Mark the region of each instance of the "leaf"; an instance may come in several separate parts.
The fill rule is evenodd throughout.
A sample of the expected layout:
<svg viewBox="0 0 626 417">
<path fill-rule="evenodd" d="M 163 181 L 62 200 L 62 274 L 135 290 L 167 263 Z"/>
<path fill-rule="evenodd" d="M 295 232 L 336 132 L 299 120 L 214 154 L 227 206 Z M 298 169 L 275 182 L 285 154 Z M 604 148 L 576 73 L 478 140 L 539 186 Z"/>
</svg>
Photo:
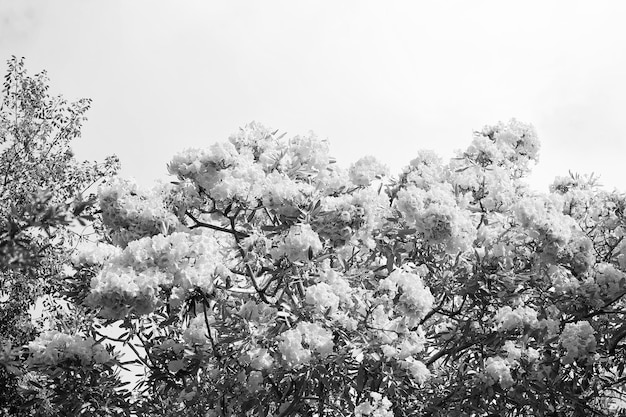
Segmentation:
<svg viewBox="0 0 626 417">
<path fill-rule="evenodd" d="M 169 362 L 167 366 L 169 371 L 175 374 L 180 370 L 185 368 L 185 365 L 184 360 L 174 360 Z"/>
<path fill-rule="evenodd" d="M 364 365 L 360 365 L 356 380 L 356 390 L 359 395 L 363 390 L 364 389 L 367 377 L 367 372 Z"/>
<path fill-rule="evenodd" d="M 404 228 L 406 229 L 402 229 L 397 232 L 398 237 L 403 237 L 408 235 L 412 235 L 416 233 L 417 231 L 416 229 L 410 228 Z"/>
<path fill-rule="evenodd" d="M 158 327 L 163 328 L 172 324 L 178 321 L 179 319 L 177 315 L 173 315 L 166 320 L 160 323 Z"/>
<path fill-rule="evenodd" d="M 242 411 L 244 413 L 245 413 L 251 410 L 257 406 L 259 404 L 257 399 L 255 398 L 253 398 L 246 401 L 241 405 Z"/>
</svg>

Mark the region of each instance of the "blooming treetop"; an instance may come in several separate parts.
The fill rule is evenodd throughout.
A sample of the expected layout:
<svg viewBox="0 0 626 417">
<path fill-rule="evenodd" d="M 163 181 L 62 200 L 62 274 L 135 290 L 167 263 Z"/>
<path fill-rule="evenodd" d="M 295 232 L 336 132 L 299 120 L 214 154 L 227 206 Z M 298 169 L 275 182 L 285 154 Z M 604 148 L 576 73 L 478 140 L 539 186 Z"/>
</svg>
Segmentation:
<svg viewBox="0 0 626 417">
<path fill-rule="evenodd" d="M 74 257 L 77 300 L 95 313 L 94 321 L 120 321 L 127 332 L 127 344 L 141 343 L 138 360 L 146 367 L 145 393 L 179 413 L 215 415 L 360 415 L 364 416 L 455 415 L 546 415 L 564 410 L 577 415 L 608 409 L 612 392 L 620 388 L 625 364 L 621 342 L 626 334 L 620 327 L 626 313 L 622 299 L 626 291 L 625 198 L 620 194 L 601 191 L 583 178 L 557 179 L 548 196 L 530 191 L 523 181 L 538 156 L 539 143 L 532 127 L 514 120 L 477 131 L 469 147 L 446 164 L 430 151 L 420 151 L 396 180 L 387 178 L 388 170 L 373 157 L 364 157 L 345 170 L 335 165 L 325 142 L 312 135 L 287 138 L 254 122 L 222 142 L 177 154 L 168 166 L 176 182 L 147 191 L 127 180 L 115 179 L 101 189 L 99 197 L 110 243 L 87 247 Z M 33 359 L 52 348 L 40 339 L 32 350 Z M 142 413 L 155 413 L 155 401 L 142 404 Z"/>
</svg>

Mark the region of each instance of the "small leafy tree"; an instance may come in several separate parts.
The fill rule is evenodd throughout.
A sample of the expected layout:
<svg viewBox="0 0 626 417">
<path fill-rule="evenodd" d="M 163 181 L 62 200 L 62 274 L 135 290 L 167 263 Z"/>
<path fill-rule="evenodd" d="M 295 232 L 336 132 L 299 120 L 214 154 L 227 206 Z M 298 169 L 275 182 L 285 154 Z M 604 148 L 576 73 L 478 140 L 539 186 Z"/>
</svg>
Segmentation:
<svg viewBox="0 0 626 417">
<path fill-rule="evenodd" d="M 116 172 L 118 168 L 117 158 L 112 157 L 100 164 L 78 163 L 70 150 L 70 142 L 78 137 L 91 100 L 83 99 L 71 104 L 59 96 L 51 96 L 45 71 L 30 77 L 25 68 L 24 60 L 13 57 L 8 62 L 8 70 L 4 79 L 0 112 L 0 350 L 0 408 L 3 415 L 67 415 L 67 404 L 50 404 L 44 393 L 50 389 L 66 390 L 70 393 L 86 394 L 84 387 L 68 386 L 77 382 L 77 378 L 66 378 L 63 386 L 54 387 L 44 375 L 49 369 L 36 373 L 39 364 L 31 360 L 30 367 L 25 367 L 22 347 L 33 341 L 40 331 L 32 322 L 29 311 L 43 295 L 57 299 L 63 289 L 63 265 L 67 265 L 72 249 L 84 236 L 80 229 L 95 220 L 94 198 L 88 194 L 91 186 Z M 63 315 L 61 307 L 52 302 L 50 313 L 56 312 L 57 323 L 52 319 L 51 327 L 58 326 L 66 332 L 87 331 Z"/>
</svg>

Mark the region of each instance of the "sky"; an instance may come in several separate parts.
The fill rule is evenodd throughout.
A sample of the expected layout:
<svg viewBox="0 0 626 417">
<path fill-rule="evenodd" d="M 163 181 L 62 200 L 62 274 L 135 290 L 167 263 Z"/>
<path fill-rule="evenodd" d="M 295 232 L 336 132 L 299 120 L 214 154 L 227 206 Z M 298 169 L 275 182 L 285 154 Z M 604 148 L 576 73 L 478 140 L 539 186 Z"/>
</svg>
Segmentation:
<svg viewBox="0 0 626 417">
<path fill-rule="evenodd" d="M 599 174 L 602 185 L 625 190 L 626 125 L 623 121 L 626 104 L 626 1 L 390 1 L 344 0 L 186 1 L 0 0 L 0 65 L 12 55 L 23 56 L 31 74 L 47 69 L 53 92 L 74 100 L 85 96 L 94 99 L 82 137 L 74 146 L 78 159 L 101 160 L 110 153 L 120 156 L 123 174 L 147 185 L 167 175 L 166 165 L 174 154 L 186 148 L 208 147 L 253 120 L 291 135 L 313 133 L 330 142 L 333 154 L 344 167 L 364 155 L 374 155 L 397 173 L 422 149 L 435 149 L 445 160 L 469 145 L 474 130 L 513 118 L 534 124 L 542 144 L 540 160 L 528 182 L 543 192 L 556 176 L 570 171 Z"/>
</svg>

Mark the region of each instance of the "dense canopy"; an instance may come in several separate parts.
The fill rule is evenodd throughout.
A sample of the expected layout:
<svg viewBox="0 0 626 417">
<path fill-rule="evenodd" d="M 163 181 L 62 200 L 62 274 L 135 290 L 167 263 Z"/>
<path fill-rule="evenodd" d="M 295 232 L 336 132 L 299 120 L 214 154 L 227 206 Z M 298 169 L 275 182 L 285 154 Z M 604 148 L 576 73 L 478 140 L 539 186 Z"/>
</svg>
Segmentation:
<svg viewBox="0 0 626 417">
<path fill-rule="evenodd" d="M 56 285 L 46 290 L 61 306 L 58 320 L 46 322 L 23 338 L 24 350 L 0 357 L 0 364 L 17 382 L 14 390 L 34 404 L 48 404 L 47 416 L 67 409 L 79 415 L 334 416 L 562 416 L 617 415 L 623 404 L 626 272 L 626 196 L 598 188 L 593 178 L 572 174 L 555 180 L 548 195 L 531 190 L 524 182 L 539 154 L 540 143 L 532 126 L 513 120 L 477 130 L 466 149 L 447 162 L 428 150 L 419 152 L 396 178 L 375 158 L 367 155 L 345 170 L 330 157 L 327 143 L 313 135 L 288 137 L 254 122 L 222 141 L 174 155 L 168 167 L 173 182 L 146 189 L 107 170 L 95 175 L 84 166 L 56 168 L 74 178 L 105 178 L 86 222 L 94 222 L 92 242 L 58 243 L 65 266 L 50 273 Z M 110 343 L 115 342 L 143 373 L 133 396 L 127 395 L 117 372 L 128 365 Z M 65 200 L 71 192 L 53 188 L 48 193 Z M 119 325 L 124 333 L 114 336 L 107 325 Z M 7 196 L 6 205 L 30 205 Z M 7 150 L 1 155 L 2 169 L 8 168 Z M 46 415 L 31 405 L 28 414 Z M 14 271 L 8 261 L 2 271 Z"/>
</svg>

